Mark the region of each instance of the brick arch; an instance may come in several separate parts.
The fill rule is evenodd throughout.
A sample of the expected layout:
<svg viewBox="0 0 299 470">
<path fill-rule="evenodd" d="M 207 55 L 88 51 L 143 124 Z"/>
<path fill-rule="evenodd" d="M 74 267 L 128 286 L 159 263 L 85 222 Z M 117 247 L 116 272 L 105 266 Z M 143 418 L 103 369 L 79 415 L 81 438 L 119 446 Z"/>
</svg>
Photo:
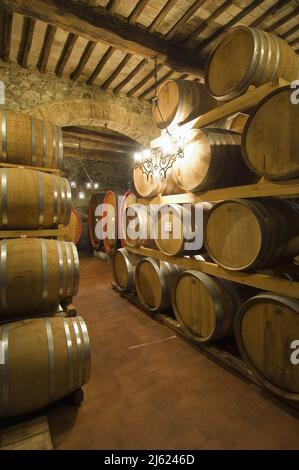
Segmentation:
<svg viewBox="0 0 299 470">
<path fill-rule="evenodd" d="M 44 103 L 23 111 L 37 118 L 46 120 L 54 124 L 62 127 L 71 126 L 102 126 L 106 125 L 108 129 L 122 133 L 133 139 L 143 146 L 147 146 L 151 140 L 157 137 L 159 133 L 153 122 L 147 117 L 134 110 L 131 105 L 127 110 L 124 105 L 120 105 L 107 101 L 103 102 L 99 100 L 81 99 L 75 100 L 67 100 Z"/>
</svg>

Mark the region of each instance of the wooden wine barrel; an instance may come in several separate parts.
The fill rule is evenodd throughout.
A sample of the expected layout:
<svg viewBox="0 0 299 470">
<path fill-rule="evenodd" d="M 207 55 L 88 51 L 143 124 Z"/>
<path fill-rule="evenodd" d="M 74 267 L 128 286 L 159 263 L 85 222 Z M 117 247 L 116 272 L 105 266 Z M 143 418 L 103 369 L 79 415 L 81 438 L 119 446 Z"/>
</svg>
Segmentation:
<svg viewBox="0 0 299 470">
<path fill-rule="evenodd" d="M 113 255 L 112 262 L 113 278 L 116 285 L 118 289 L 122 292 L 129 292 L 135 290 L 135 268 L 137 263 L 141 257 L 130 252 L 125 248 L 120 248 L 115 251 Z"/>
<path fill-rule="evenodd" d="M 299 135 L 298 131 L 299 125 L 299 104 L 296 105 L 291 102 L 292 93 L 295 91 L 288 86 L 279 89 L 273 92 L 261 101 L 252 113 L 249 118 L 244 129 L 242 140 L 242 151 L 245 162 L 253 171 L 268 178 L 276 180 L 287 179 L 299 176 Z"/>
<path fill-rule="evenodd" d="M 253 183 L 258 181 L 259 177 L 249 169 L 242 158 L 241 149 L 241 136 L 225 130 L 217 129 L 206 129 L 188 131 L 188 139 L 186 142 L 184 158 L 177 160 L 173 166 L 172 175 L 175 182 L 182 190 L 196 192 L 210 189 L 244 185 Z"/>
<path fill-rule="evenodd" d="M 26 320 L 7 324 L 0 326 L 0 337 L 3 347 L 4 364 L 0 365 L 0 418 L 20 415 L 32 412 L 68 395 L 88 382 L 90 374 L 90 346 L 88 332 L 84 321 L 81 317 L 71 318 L 47 318 Z"/>
<path fill-rule="evenodd" d="M 71 216 L 69 224 L 66 226 L 65 231 L 65 240 L 74 242 L 77 245 L 79 242 L 82 235 L 82 224 L 80 216 L 78 212 L 74 207 L 71 212 Z"/>
<path fill-rule="evenodd" d="M 242 134 L 244 130 L 245 125 L 249 117 L 249 115 L 244 113 L 237 113 L 233 115 L 228 117 L 229 118 L 224 118 L 214 122 L 213 124 L 209 125 L 209 128 L 216 128 L 226 130 L 240 134 Z"/>
<path fill-rule="evenodd" d="M 227 31 L 217 45 L 210 55 L 205 70 L 205 82 L 212 96 L 218 100 L 223 101 L 229 100 L 244 93 L 250 85 L 258 86 L 278 78 L 284 79 L 290 82 L 298 78 L 298 58 L 293 48 L 288 43 L 277 36 L 260 30 L 243 26 L 237 26 Z"/>
<path fill-rule="evenodd" d="M 182 272 L 177 278 L 172 293 L 172 305 L 176 318 L 187 334 L 200 343 L 205 343 L 229 336 L 233 335 L 233 323 L 234 317 L 241 303 L 240 297 L 233 284 L 213 276 L 209 276 L 198 271 L 192 270 Z"/>
<path fill-rule="evenodd" d="M 106 252 L 111 256 L 117 248 L 118 244 L 118 195 L 111 190 L 106 192 L 103 202 L 102 218 L 107 220 L 103 225 L 104 235 L 103 240 L 104 248 Z"/>
<path fill-rule="evenodd" d="M 155 312 L 155 311 L 167 309 L 171 306 L 171 302 L 170 293 L 176 277 L 180 271 L 179 267 L 170 263 L 149 258 L 143 258 L 136 264 L 135 275 L 135 285 L 137 294 L 141 303 L 149 310 Z"/>
<path fill-rule="evenodd" d="M 70 220 L 72 200 L 70 184 L 67 179 L 45 173 L 27 169 L 13 168 L 0 168 L 0 183 L 1 187 L 0 198 L 0 226 L 1 230 L 27 229 L 44 229 L 57 227 L 58 224 L 68 225 Z"/>
<path fill-rule="evenodd" d="M 157 89 L 158 109 L 156 104 L 153 105 L 153 120 L 160 129 L 163 129 L 172 125 L 176 125 L 189 122 L 194 119 L 216 107 L 217 103 L 210 94 L 206 86 L 202 84 L 186 80 L 176 79 L 164 81 L 164 83 Z"/>
<path fill-rule="evenodd" d="M 0 321 L 35 314 L 55 313 L 59 302 L 77 294 L 79 285 L 79 259 L 75 243 L 47 239 L 19 238 L 17 239 L 9 239 L 0 241 L 0 270 L 2 282 L 0 305 Z"/>
<path fill-rule="evenodd" d="M 277 198 L 270 198 L 256 199 L 252 198 L 248 200 L 244 199 L 223 201 L 214 206 L 210 212 L 205 227 L 205 246 L 210 256 L 216 263 L 225 268 L 231 270 L 259 269 L 290 261 L 299 253 L 299 211 L 298 206 L 289 201 Z"/>
<path fill-rule="evenodd" d="M 160 209 L 155 220 L 156 226 L 156 235 L 155 242 L 159 250 L 167 255 L 174 256 L 180 256 L 186 254 L 192 254 L 201 253 L 205 251 L 203 244 L 203 225 L 205 224 L 209 210 L 213 207 L 211 203 L 199 203 L 195 205 L 191 204 L 186 205 L 172 204 L 163 205 Z M 192 244 L 188 250 L 186 244 Z M 195 236 L 199 241 L 195 240 Z"/>
<path fill-rule="evenodd" d="M 134 183 L 136 190 L 141 197 L 148 198 L 160 194 L 166 195 L 175 194 L 181 193 L 182 191 L 176 184 L 174 181 L 171 168 L 167 172 L 166 178 L 158 177 L 152 175 L 148 177 L 144 174 L 140 168 L 134 168 L 133 173 L 133 177 Z"/>
<path fill-rule="evenodd" d="M 88 220 L 89 238 L 93 249 L 98 250 L 102 242 L 102 238 L 98 238 L 96 232 L 96 228 L 97 224 L 101 219 L 101 215 L 96 215 L 96 210 L 99 205 L 103 203 L 105 193 L 94 193 L 91 197 L 88 208 Z"/>
<path fill-rule="evenodd" d="M 0 162 L 3 163 L 25 165 L 37 167 L 58 168 L 61 166 L 63 155 L 63 140 L 61 128 L 44 121 L 33 118 L 25 114 L 20 114 L 10 111 L 0 110 L 1 129 L 0 134 L 1 138 L 0 147 Z"/>
<path fill-rule="evenodd" d="M 129 190 L 123 195 L 121 203 L 119 209 L 119 217 L 120 221 L 119 225 L 120 237 L 121 246 L 124 247 L 126 246 L 125 239 L 125 224 L 124 220 L 126 208 L 135 203 L 137 202 L 137 197 L 135 193 Z"/>
<path fill-rule="evenodd" d="M 150 206 L 146 206 L 141 204 L 134 204 L 126 208 L 124 222 L 124 228 L 125 242 L 126 246 L 137 247 L 142 245 L 148 247 L 154 247 L 154 242 L 151 231 L 153 228 L 155 212 L 151 210 Z"/>
<path fill-rule="evenodd" d="M 241 307 L 235 319 L 235 332 L 237 343 L 243 358 L 249 365 L 253 372 L 267 388 L 276 394 L 286 399 L 299 401 L 299 366 L 291 363 L 291 354 L 295 351 L 291 347 L 292 342 L 299 339 L 299 300 L 286 298 L 270 293 L 262 293 L 246 301 Z"/>
</svg>

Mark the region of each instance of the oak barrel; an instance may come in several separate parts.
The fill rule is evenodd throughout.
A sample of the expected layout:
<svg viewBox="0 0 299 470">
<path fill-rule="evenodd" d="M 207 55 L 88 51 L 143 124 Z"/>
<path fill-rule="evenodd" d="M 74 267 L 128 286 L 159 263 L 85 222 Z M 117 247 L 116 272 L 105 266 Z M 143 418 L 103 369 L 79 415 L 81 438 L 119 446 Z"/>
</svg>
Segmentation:
<svg viewBox="0 0 299 470">
<path fill-rule="evenodd" d="M 176 277 L 180 271 L 179 267 L 173 264 L 163 261 L 156 260 L 151 258 L 143 258 L 136 264 L 135 275 L 135 285 L 137 294 L 140 301 L 148 310 L 155 312 L 155 311 L 167 309 L 171 306 L 171 290 Z"/>
<path fill-rule="evenodd" d="M 196 192 L 210 189 L 244 185 L 256 182 L 259 178 L 256 174 L 251 171 L 244 162 L 241 151 L 241 136 L 235 133 L 220 129 L 211 129 L 206 128 L 199 130 L 190 130 L 186 142 L 184 158 L 178 159 L 173 166 L 172 175 L 175 183 L 183 190 Z"/>
<path fill-rule="evenodd" d="M 135 269 L 136 265 L 140 258 L 141 257 L 130 252 L 125 248 L 120 248 L 115 251 L 113 255 L 112 262 L 113 278 L 117 288 L 122 292 L 129 292 L 135 290 Z"/>
<path fill-rule="evenodd" d="M 101 219 L 101 211 L 99 205 L 103 203 L 105 193 L 94 193 L 91 197 L 89 202 L 88 211 L 88 225 L 89 237 L 91 245 L 93 249 L 98 250 L 100 247 L 102 240 L 102 238 L 97 237 L 96 228 Z"/>
<path fill-rule="evenodd" d="M 0 162 L 3 163 L 23 165 L 38 167 L 59 168 L 61 165 L 63 157 L 63 138 L 61 128 L 44 121 L 29 116 L 25 114 L 20 114 L 10 111 L 0 110 L 1 129 L 0 134 L 1 138 L 0 147 Z"/>
<path fill-rule="evenodd" d="M 195 204 L 167 204 L 160 207 L 156 219 L 155 217 L 156 231 L 155 242 L 159 250 L 167 255 L 174 256 L 180 256 L 186 254 L 192 254 L 201 253 L 205 251 L 203 244 L 203 229 L 209 210 L 213 207 L 209 202 Z"/>
<path fill-rule="evenodd" d="M 294 353 L 298 362 L 299 354 L 294 350 L 299 349 L 299 300 L 288 298 L 270 293 L 262 293 L 246 301 L 241 307 L 235 319 L 235 332 L 237 343 L 243 358 L 249 365 L 253 372 L 269 390 L 286 399 L 299 401 L 299 370 L 298 363 L 293 365 L 290 354 Z M 292 348 L 293 341 L 297 341 L 297 346 Z"/>
<path fill-rule="evenodd" d="M 116 249 L 118 245 L 118 195 L 110 189 L 105 195 L 103 202 L 102 214 L 103 224 L 103 242 L 105 251 L 110 255 L 112 255 Z"/>
<path fill-rule="evenodd" d="M 213 124 L 209 125 L 209 128 L 216 128 L 226 130 L 240 134 L 242 134 L 244 130 L 245 125 L 250 115 L 243 113 L 240 113 L 240 112 L 226 118 L 220 119 L 214 122 Z"/>
<path fill-rule="evenodd" d="M 0 270 L 2 282 L 0 302 L 0 322 L 4 319 L 12 319 L 28 315 L 37 314 L 55 313 L 59 302 L 65 299 L 76 295 L 79 287 L 79 259 L 75 243 L 46 239 L 18 238 L 0 241 Z"/>
<path fill-rule="evenodd" d="M 157 103 L 154 103 L 153 108 L 153 120 L 159 128 L 163 129 L 172 125 L 176 125 L 190 122 L 193 119 L 207 112 L 216 107 L 217 103 L 211 96 L 209 91 L 205 85 L 195 82 L 179 79 L 172 79 L 164 82 L 157 90 Z"/>
<path fill-rule="evenodd" d="M 85 321 L 80 317 L 73 318 L 49 317 L 48 318 L 25 320 L 0 326 L 0 338 L 2 345 L 4 363 L 0 367 L 0 418 L 14 416 L 32 412 L 68 395 L 88 382 L 90 374 L 90 346 L 88 333 Z"/>
<path fill-rule="evenodd" d="M 66 226 L 65 231 L 65 240 L 74 242 L 77 245 L 79 242 L 82 235 L 82 230 L 83 230 L 80 216 L 78 212 L 74 207 L 71 212 L 71 216 L 69 224 Z"/>
<path fill-rule="evenodd" d="M 201 272 L 193 270 L 183 271 L 177 278 L 172 293 L 172 305 L 177 320 L 189 336 L 201 343 L 205 343 L 229 336 L 233 335 L 233 323 L 234 317 L 241 303 L 240 297 L 233 284 L 213 276 L 209 276 Z"/>
<path fill-rule="evenodd" d="M 127 207 L 125 211 L 125 215 L 123 219 L 123 231 L 125 238 L 125 242 L 126 246 L 137 247 L 141 246 L 154 247 L 153 232 L 154 220 L 156 213 L 155 209 L 150 206 L 146 206 L 141 204 L 133 204 Z"/>
<path fill-rule="evenodd" d="M 0 168 L 0 183 L 1 187 L 0 198 L 0 226 L 1 230 L 28 229 L 44 229 L 57 227 L 58 224 L 68 225 L 70 220 L 72 200 L 70 184 L 67 179 L 45 173 L 27 169 L 13 168 Z"/>
<path fill-rule="evenodd" d="M 294 90 L 287 86 L 274 91 L 260 102 L 251 114 L 248 121 L 245 126 L 242 141 L 242 151 L 245 162 L 252 170 L 261 175 L 271 179 L 277 180 L 294 178 L 299 176 L 299 135 L 298 131 L 299 127 L 299 104 L 293 104 L 291 100 Z"/>
<path fill-rule="evenodd" d="M 205 68 L 205 82 L 212 96 L 218 100 L 229 100 L 244 93 L 250 85 L 258 86 L 278 78 L 284 79 L 290 82 L 296 79 L 299 75 L 298 58 L 293 48 L 285 41 L 273 34 L 260 30 L 244 26 L 237 26 L 227 31 L 218 42 L 215 49 L 211 53 Z"/>
<path fill-rule="evenodd" d="M 134 183 L 136 190 L 141 197 L 148 198 L 160 194 L 166 195 L 175 194 L 181 193 L 182 191 L 177 185 L 174 181 L 172 171 L 172 167 L 167 171 L 166 178 L 160 176 L 152 175 L 148 176 L 144 174 L 140 168 L 136 167 L 133 171 L 133 175 Z"/>
<path fill-rule="evenodd" d="M 277 198 L 267 198 L 257 199 L 253 198 L 248 200 L 244 199 L 223 201 L 214 206 L 210 212 L 205 227 L 205 246 L 212 259 L 221 266 L 230 270 L 239 270 L 267 268 L 282 263 L 291 261 L 299 251 L 299 209 L 297 205 L 290 201 Z"/>
<path fill-rule="evenodd" d="M 131 205 L 136 203 L 137 201 L 137 197 L 135 193 L 129 190 L 122 196 L 122 198 L 121 203 L 119 209 L 119 220 L 120 218 L 119 226 L 119 231 L 121 246 L 125 247 L 126 243 L 125 242 L 124 221 L 123 220 L 125 216 L 125 212 L 127 208 Z"/>
</svg>

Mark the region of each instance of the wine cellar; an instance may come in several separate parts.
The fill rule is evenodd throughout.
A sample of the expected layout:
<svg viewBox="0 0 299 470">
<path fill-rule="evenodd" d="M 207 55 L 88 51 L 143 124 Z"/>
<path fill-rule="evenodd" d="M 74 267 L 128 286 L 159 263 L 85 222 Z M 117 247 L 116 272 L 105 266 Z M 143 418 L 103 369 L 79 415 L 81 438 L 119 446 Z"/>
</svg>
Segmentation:
<svg viewBox="0 0 299 470">
<path fill-rule="evenodd" d="M 177 450 L 299 450 L 299 2 L 279 0 L 46 0 L 1 0 L 0 5 L 0 450 Z"/>
</svg>

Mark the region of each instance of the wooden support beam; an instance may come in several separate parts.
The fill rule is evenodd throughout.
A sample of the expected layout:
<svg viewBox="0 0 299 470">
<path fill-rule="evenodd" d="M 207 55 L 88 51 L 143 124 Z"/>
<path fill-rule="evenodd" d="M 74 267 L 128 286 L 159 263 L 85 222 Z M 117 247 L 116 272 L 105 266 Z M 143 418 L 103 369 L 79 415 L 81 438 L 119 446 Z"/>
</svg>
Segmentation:
<svg viewBox="0 0 299 470">
<path fill-rule="evenodd" d="M 147 81 L 154 77 L 155 73 L 159 71 L 163 65 L 162 64 L 158 64 L 157 66 L 132 88 L 127 94 L 128 97 L 132 96 L 134 94 L 147 83 Z"/>
<path fill-rule="evenodd" d="M 147 58 L 156 59 L 179 72 L 186 72 L 201 76 L 203 75 L 204 61 L 197 52 L 169 42 L 157 34 L 153 34 L 140 25 L 131 24 L 115 15 L 109 15 L 106 10 L 99 8 L 88 8 L 84 5 L 70 0 L 46 0 L 42 2 L 38 0 L 1 0 L 2 5 L 9 11 L 14 12 L 49 23 L 76 35 L 84 37 L 91 41 L 103 42 L 112 47 Z"/>
<path fill-rule="evenodd" d="M 293 19 L 298 15 L 299 11 L 299 7 L 298 6 L 295 10 L 289 13 L 275 22 L 270 27 L 265 30 L 268 32 L 273 32 L 292 19 Z"/>
<path fill-rule="evenodd" d="M 196 49 L 197 53 L 199 53 L 205 49 L 207 47 L 219 37 L 226 31 L 230 28 L 235 25 L 242 19 L 245 17 L 261 4 L 265 0 L 255 0 L 252 2 L 238 14 L 234 17 L 226 24 L 216 31 L 209 37 L 201 42 L 198 48 Z"/>
<path fill-rule="evenodd" d="M 97 43 L 93 41 L 89 41 L 86 46 L 78 64 L 74 71 L 71 73 L 70 78 L 74 81 L 78 80 L 87 63 L 97 44 Z"/>
<path fill-rule="evenodd" d="M 127 76 L 120 84 L 116 86 L 113 90 L 114 93 L 117 93 L 129 83 L 137 74 L 147 63 L 147 61 L 148 60 L 144 59 L 139 62 L 139 63 Z"/>
<path fill-rule="evenodd" d="M 159 27 L 169 12 L 178 1 L 179 0 L 168 0 L 164 6 L 156 17 L 152 22 L 149 27 L 149 31 L 152 32 Z"/>
<path fill-rule="evenodd" d="M 188 9 L 185 13 L 175 24 L 168 32 L 165 36 L 167 40 L 170 40 L 183 25 L 191 18 L 194 14 L 207 0 L 196 0 Z"/>
<path fill-rule="evenodd" d="M 280 35 L 280 36 L 282 39 L 286 39 L 293 34 L 298 31 L 299 31 L 299 24 L 297 24 L 285 33 Z"/>
<path fill-rule="evenodd" d="M 69 33 L 61 54 L 55 69 L 55 72 L 58 77 L 62 77 L 64 69 L 68 61 L 76 43 L 78 38 L 78 36 L 72 33 Z"/>
<path fill-rule="evenodd" d="M 117 77 L 119 74 L 123 69 L 131 58 L 133 56 L 129 53 L 127 53 L 123 59 L 113 72 L 108 78 L 101 86 L 101 89 L 106 90 Z"/>
<path fill-rule="evenodd" d="M 128 147 L 117 142 L 113 143 L 109 143 L 97 141 L 86 140 L 82 137 L 73 137 L 75 136 L 70 137 L 69 135 L 64 133 L 64 148 L 70 148 L 84 151 L 85 150 L 92 150 L 96 151 L 100 150 L 107 151 L 105 150 L 112 151 L 118 153 L 123 153 L 128 152 L 134 149 L 128 149 Z"/>
<path fill-rule="evenodd" d="M 297 45 L 299 42 L 299 37 L 298 37 L 293 40 L 294 41 L 289 42 L 289 45 L 293 47 Z M 295 52 L 297 52 L 296 50 Z"/>
<path fill-rule="evenodd" d="M 149 0 L 139 0 L 135 7 L 131 13 L 128 18 L 128 22 L 131 23 L 135 23 L 140 15 L 148 4 Z"/>
<path fill-rule="evenodd" d="M 89 85 L 92 85 L 98 77 L 103 68 L 109 59 L 112 55 L 114 51 L 114 48 L 110 46 L 106 51 L 91 75 L 87 81 L 88 86 Z"/>
<path fill-rule="evenodd" d="M 158 87 L 174 74 L 174 72 L 175 71 L 171 70 L 165 74 L 162 78 L 158 80 L 156 84 L 154 84 L 148 88 L 141 94 L 137 97 L 140 99 L 142 99 L 146 96 L 154 91 L 155 91 L 156 86 Z"/>
<path fill-rule="evenodd" d="M 188 45 L 204 31 L 213 21 L 224 12 L 233 4 L 234 4 L 234 0 L 227 0 L 219 7 L 205 20 L 183 41 Z"/>
<path fill-rule="evenodd" d="M 289 0 L 281 0 L 276 3 L 270 7 L 259 17 L 249 24 L 249 27 L 257 28 L 258 27 L 270 16 L 271 16 L 275 15 L 278 11 L 288 4 L 289 4 Z"/>
<path fill-rule="evenodd" d="M 19 65 L 23 67 L 27 67 L 28 57 L 30 52 L 36 21 L 30 18 L 26 17 L 24 19 L 22 33 L 18 56 L 18 61 Z"/>
<path fill-rule="evenodd" d="M 114 12 L 118 7 L 121 1 L 122 0 L 109 0 L 108 5 L 107 3 L 106 9 L 111 12 Z"/>
<path fill-rule="evenodd" d="M 11 36 L 12 28 L 13 14 L 4 10 L 1 10 L 1 56 L 2 60 L 6 62 L 9 60 L 11 44 Z"/>
<path fill-rule="evenodd" d="M 46 31 L 42 48 L 40 54 L 37 66 L 39 70 L 41 73 L 45 73 L 46 71 L 52 46 L 53 46 L 54 41 L 57 29 L 55 26 L 49 25 L 48 24 Z"/>
</svg>

